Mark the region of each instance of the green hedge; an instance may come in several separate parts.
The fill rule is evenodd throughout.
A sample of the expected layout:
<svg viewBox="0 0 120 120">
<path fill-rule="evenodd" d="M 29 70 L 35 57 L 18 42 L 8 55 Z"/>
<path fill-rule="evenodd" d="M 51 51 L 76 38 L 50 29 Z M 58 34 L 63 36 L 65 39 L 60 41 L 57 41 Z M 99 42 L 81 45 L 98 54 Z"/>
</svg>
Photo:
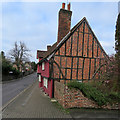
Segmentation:
<svg viewBox="0 0 120 120">
<path fill-rule="evenodd" d="M 20 75 L 20 71 L 18 70 L 15 69 L 17 68 L 12 67 L 11 71 L 13 71 L 13 75 L 17 76 Z"/>
<path fill-rule="evenodd" d="M 108 100 L 103 93 L 102 93 L 98 90 L 87 83 L 80 83 L 76 81 L 72 81 L 74 82 L 71 82 L 67 84 L 69 88 L 74 88 L 78 89 L 88 98 L 93 100 L 100 106 L 105 105 L 108 101 Z"/>
<path fill-rule="evenodd" d="M 2 63 L 2 74 L 7 75 L 8 75 L 11 70 L 13 73 L 13 75 L 17 76 L 21 73 L 17 70 L 15 69 L 17 68 L 15 68 L 11 65 L 9 61 L 5 60 L 3 60 Z"/>
<path fill-rule="evenodd" d="M 116 92 L 111 92 L 108 94 L 106 94 L 106 97 L 110 99 L 110 102 L 113 102 L 111 101 L 115 102 L 119 102 L 120 104 L 120 94 Z"/>
</svg>

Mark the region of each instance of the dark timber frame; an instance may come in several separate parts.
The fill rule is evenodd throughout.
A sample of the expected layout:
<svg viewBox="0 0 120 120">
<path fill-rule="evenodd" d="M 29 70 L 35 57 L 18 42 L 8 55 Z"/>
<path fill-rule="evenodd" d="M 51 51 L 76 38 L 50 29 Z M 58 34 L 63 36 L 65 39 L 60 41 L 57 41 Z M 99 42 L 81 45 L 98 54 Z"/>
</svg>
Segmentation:
<svg viewBox="0 0 120 120">
<path fill-rule="evenodd" d="M 82 69 L 82 81 L 84 79 L 83 76 L 84 72 L 83 74 L 84 70 L 84 68 L 85 58 L 83 58 L 83 62 L 82 66 L 83 64 Z"/>
<path fill-rule="evenodd" d="M 96 73 L 96 59 L 99 59 L 99 64 L 99 68 L 101 65 L 101 59 L 105 59 L 103 58 L 100 59 L 97 57 L 99 57 L 98 53 L 98 49 L 99 47 L 101 51 L 103 49 L 100 47 L 97 40 L 96 39 L 96 38 L 91 31 L 91 28 L 87 27 L 90 29 L 88 29 L 88 33 L 85 32 L 85 25 L 86 23 L 88 27 L 88 25 L 86 21 L 84 21 L 83 24 L 83 32 L 79 31 L 79 29 L 76 29 L 75 32 L 77 32 L 77 45 L 76 56 L 73 56 L 72 53 L 72 49 L 73 37 L 72 33 L 71 36 L 70 51 L 70 55 L 66 55 L 66 40 L 64 44 L 65 46 L 65 48 L 64 55 L 60 55 L 60 54 L 54 56 L 59 57 L 60 57 L 60 64 L 59 68 L 61 69 L 65 69 L 65 79 L 64 78 L 65 82 L 67 80 L 73 80 L 72 77 L 72 73 L 73 69 L 76 69 L 77 70 L 76 73 L 76 80 L 83 80 L 81 81 L 85 80 L 84 77 L 84 69 L 85 59 L 88 58 L 89 58 L 89 67 L 88 80 L 92 79 L 90 78 L 91 70 L 91 59 L 95 60 L 94 61 L 94 73 Z M 83 33 L 82 48 L 82 56 L 78 56 L 78 51 L 79 53 L 78 49 L 79 45 L 78 47 L 79 43 L 79 34 L 82 33 Z M 81 69 L 81 68 L 78 67 L 79 65 L 79 59 L 80 59 L 83 58 L 82 67 L 82 75 L 82 79 L 78 79 L 78 70 Z M 84 56 L 84 40 L 85 34 L 88 34 L 87 47 L 87 57 Z M 89 57 L 89 36 L 91 33 L 93 38 L 92 41 L 92 57 Z M 96 44 L 97 42 L 97 56 L 95 59 L 94 54 L 94 41 L 97 41 Z M 62 67 L 61 64 L 61 57 L 66 57 L 65 63 L 65 67 Z M 67 57 L 70 57 L 71 59 L 71 67 L 68 68 L 67 65 Z M 73 68 L 73 58 L 77 58 L 77 64 L 77 68 Z M 66 78 L 67 76 L 67 70 L 70 69 L 71 71 L 70 79 L 68 79 Z M 59 80 L 63 80 L 63 78 L 60 78 L 61 74 L 61 73 L 60 71 L 59 76 Z M 60 51 L 59 49 L 58 51 Z M 100 72 L 99 70 L 98 72 Z M 56 77 L 55 79 L 57 79 Z M 100 79 L 100 76 L 99 77 Z"/>
<path fill-rule="evenodd" d="M 85 21 L 83 24 L 83 35 L 82 48 L 82 55 L 83 57 L 84 49 L 84 36 L 85 32 L 84 34 L 85 30 Z"/>
<path fill-rule="evenodd" d="M 72 75 L 73 69 L 76 69 L 76 78 L 75 80 L 81 81 L 88 80 L 92 79 L 93 77 L 91 78 L 91 66 L 92 68 L 91 63 L 92 63 L 91 60 L 94 60 L 94 78 L 96 74 L 100 72 L 100 69 L 99 69 L 96 67 L 96 63 L 98 63 L 95 61 L 99 60 L 99 68 L 100 68 L 101 68 L 102 64 L 101 66 L 101 60 L 104 59 L 109 59 L 99 42 L 93 32 L 88 23 L 86 19 L 85 18 L 82 22 L 82 23 L 77 24 L 76 27 L 77 28 L 74 28 L 70 34 L 70 36 L 66 37 L 64 41 L 59 45 L 57 47 L 54 52 L 56 53 L 58 50 L 58 55 L 56 54 L 54 54 L 54 58 L 57 57 L 61 58 L 60 59 L 60 61 L 58 65 L 55 61 L 55 59 L 52 59 L 51 63 L 57 65 L 57 66 L 59 70 L 59 78 L 56 78 L 52 75 L 50 75 L 51 79 L 60 80 L 65 80 L 65 84 L 66 82 L 66 80 L 74 80 Z M 84 69 L 85 61 L 87 59 L 89 59 L 89 67 L 88 65 L 89 70 L 88 75 L 88 79 L 84 79 L 84 71 L 85 67 Z M 76 48 L 77 47 L 75 55 L 73 57 L 72 50 L 73 52 L 73 47 L 72 45 L 74 41 L 74 35 L 73 37 L 74 32 L 77 32 L 77 44 Z M 82 52 L 81 50 L 82 55 L 81 56 L 79 55 L 78 57 L 79 51 L 79 38 L 81 32 L 83 34 L 82 43 Z M 87 36 L 88 36 L 86 45 L 87 47 L 87 56 L 84 56 L 85 34 L 87 34 Z M 89 53 L 90 49 L 89 45 L 90 41 L 90 33 L 92 36 L 92 48 L 91 46 L 92 52 L 92 56 L 90 57 Z M 68 38 L 70 41 L 70 55 L 66 55 L 67 51 L 67 46 L 68 46 L 67 44 L 66 46 Z M 61 63 L 61 59 L 63 56 L 66 60 L 65 61 L 65 67 L 63 67 Z M 77 62 L 77 67 L 75 68 L 73 68 L 73 59 L 76 58 Z M 61 56 L 61 52 L 60 49 L 63 44 L 65 47 L 64 51 L 64 55 L 62 54 Z M 71 72 L 70 77 L 70 79 L 67 79 L 67 73 L 68 75 L 67 71 L 69 68 Z M 81 78 L 83 79 L 78 79 L 79 71 L 80 68 L 82 70 L 82 74 Z M 71 59 L 71 63 L 70 67 L 67 67 L 68 62 L 67 59 L 69 58 Z M 100 49 L 104 56 L 104 58 L 100 57 L 99 55 L 99 51 Z M 82 67 L 83 68 L 79 67 L 79 63 L 80 65 L 79 60 L 81 59 L 83 60 L 81 64 L 82 64 Z M 97 46 L 96 53 L 96 57 L 93 55 L 95 54 L 94 49 L 94 43 L 96 48 Z M 83 26 L 83 32 L 80 31 L 79 28 L 82 24 Z M 63 75 L 62 70 L 63 68 L 65 71 L 65 75 Z M 88 28 L 88 32 L 85 31 L 86 27 Z M 50 74 L 53 74 L 53 72 L 50 72 Z M 62 74 L 62 79 L 61 77 Z M 51 69 L 53 69 L 52 67 Z M 100 76 L 99 77 L 100 79 Z"/>
<path fill-rule="evenodd" d="M 73 58 L 72 56 L 71 68 L 71 74 L 70 78 L 72 81 L 72 76 L 73 64 Z"/>
<path fill-rule="evenodd" d="M 88 80 L 90 80 L 90 76 L 91 68 L 91 57 L 89 60 L 89 75 Z"/>
<path fill-rule="evenodd" d="M 87 46 L 87 58 L 89 55 L 89 35 L 88 33 L 88 37 Z"/>
</svg>

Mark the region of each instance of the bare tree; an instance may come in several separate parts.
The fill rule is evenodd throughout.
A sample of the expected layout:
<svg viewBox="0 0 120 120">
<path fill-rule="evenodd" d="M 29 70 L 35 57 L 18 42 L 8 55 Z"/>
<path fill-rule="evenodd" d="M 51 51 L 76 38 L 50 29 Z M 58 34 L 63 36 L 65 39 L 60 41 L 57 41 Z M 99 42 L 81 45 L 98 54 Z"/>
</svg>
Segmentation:
<svg viewBox="0 0 120 120">
<path fill-rule="evenodd" d="M 19 44 L 16 42 L 15 41 L 13 49 L 10 50 L 9 54 L 12 60 L 14 60 L 14 61 L 17 66 L 17 67 L 19 71 L 20 66 L 20 64 L 21 66 L 23 62 L 29 61 L 29 59 L 31 55 L 30 54 L 30 50 L 26 47 L 25 43 L 20 41 Z"/>
</svg>

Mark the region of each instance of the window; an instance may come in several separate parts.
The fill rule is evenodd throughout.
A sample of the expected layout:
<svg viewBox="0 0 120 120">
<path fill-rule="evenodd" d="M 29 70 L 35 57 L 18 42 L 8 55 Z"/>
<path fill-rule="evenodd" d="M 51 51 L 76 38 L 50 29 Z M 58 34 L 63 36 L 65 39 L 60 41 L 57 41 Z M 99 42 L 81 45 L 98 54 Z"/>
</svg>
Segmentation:
<svg viewBox="0 0 120 120">
<path fill-rule="evenodd" d="M 41 75 L 39 73 L 39 82 L 41 82 Z"/>
<path fill-rule="evenodd" d="M 48 79 L 46 78 L 44 78 L 44 85 L 47 89 L 48 85 Z"/>
<path fill-rule="evenodd" d="M 45 70 L 45 64 L 46 63 L 42 62 L 42 70 Z"/>
</svg>

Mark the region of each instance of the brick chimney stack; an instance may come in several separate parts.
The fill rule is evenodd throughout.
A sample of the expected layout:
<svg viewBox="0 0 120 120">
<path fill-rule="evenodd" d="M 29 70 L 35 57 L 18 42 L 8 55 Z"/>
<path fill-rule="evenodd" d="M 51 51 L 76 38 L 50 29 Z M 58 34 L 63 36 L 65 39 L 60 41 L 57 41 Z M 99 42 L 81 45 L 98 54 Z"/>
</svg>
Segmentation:
<svg viewBox="0 0 120 120">
<path fill-rule="evenodd" d="M 63 39 L 61 38 L 65 37 L 70 30 L 71 25 L 71 21 L 72 11 L 70 11 L 70 2 L 67 6 L 67 11 L 65 8 L 65 3 L 62 3 L 62 7 L 59 12 L 59 16 L 58 27 L 58 36 L 57 43 L 58 43 Z"/>
<path fill-rule="evenodd" d="M 51 45 L 47 45 L 47 52 L 51 47 Z"/>
<path fill-rule="evenodd" d="M 62 9 L 65 9 L 65 3 L 62 3 Z"/>
<path fill-rule="evenodd" d="M 67 10 L 71 11 L 70 10 L 70 2 L 67 6 Z"/>
</svg>

